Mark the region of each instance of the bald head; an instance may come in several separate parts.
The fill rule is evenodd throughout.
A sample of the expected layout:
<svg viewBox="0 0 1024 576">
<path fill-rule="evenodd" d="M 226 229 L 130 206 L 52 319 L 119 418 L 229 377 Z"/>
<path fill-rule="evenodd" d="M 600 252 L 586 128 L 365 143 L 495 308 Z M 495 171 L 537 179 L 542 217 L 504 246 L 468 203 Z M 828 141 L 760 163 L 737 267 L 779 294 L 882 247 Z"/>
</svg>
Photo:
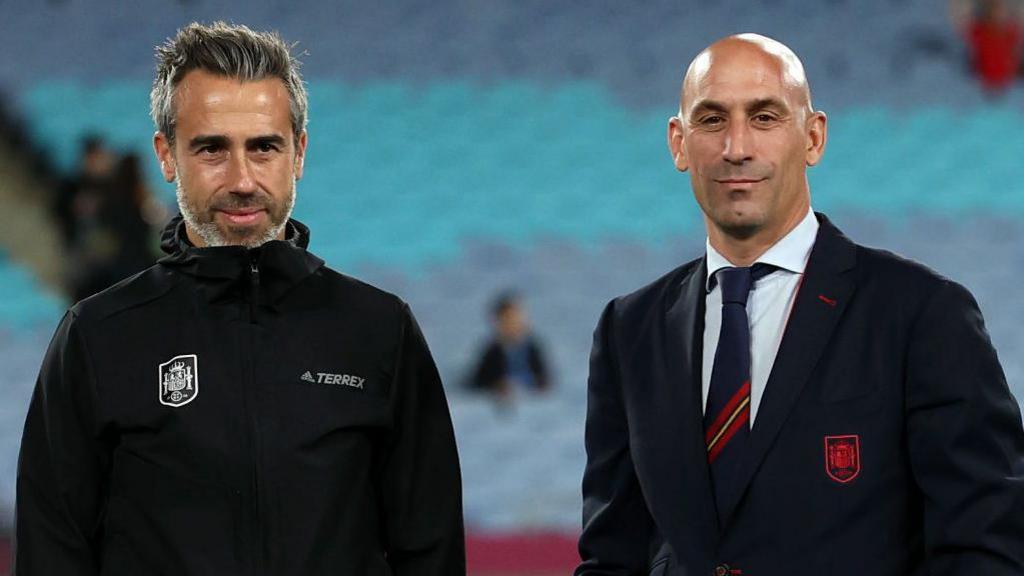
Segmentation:
<svg viewBox="0 0 1024 576">
<path fill-rule="evenodd" d="M 807 79 L 799 59 L 789 48 L 774 40 L 751 33 L 721 39 L 700 53 L 690 65 L 683 83 L 679 114 L 668 119 L 668 145 L 677 170 L 690 173 L 692 191 L 705 216 L 710 243 L 734 264 L 746 266 L 798 224 L 809 211 L 810 195 L 806 169 L 821 160 L 827 138 L 827 119 L 824 113 L 812 110 Z"/>
<path fill-rule="evenodd" d="M 776 83 L 782 87 L 794 110 L 801 110 L 809 114 L 813 112 L 809 87 L 802 63 L 793 51 L 780 42 L 758 34 L 746 33 L 727 37 L 717 41 L 705 49 L 690 63 L 683 81 L 680 106 L 680 116 L 685 116 L 696 103 L 695 97 L 712 83 L 733 81 L 739 78 L 753 74 L 758 76 L 757 80 L 766 83 Z"/>
</svg>

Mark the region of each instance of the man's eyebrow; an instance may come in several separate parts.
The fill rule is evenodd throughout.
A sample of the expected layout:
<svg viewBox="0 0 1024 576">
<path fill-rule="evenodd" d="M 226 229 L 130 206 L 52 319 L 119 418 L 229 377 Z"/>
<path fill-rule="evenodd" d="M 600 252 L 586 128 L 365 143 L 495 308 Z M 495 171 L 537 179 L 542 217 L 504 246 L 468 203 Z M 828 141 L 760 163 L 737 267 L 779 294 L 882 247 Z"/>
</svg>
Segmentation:
<svg viewBox="0 0 1024 576">
<path fill-rule="evenodd" d="M 189 140 L 188 148 L 191 150 L 199 149 L 207 146 L 226 147 L 229 142 L 229 138 L 223 135 L 199 135 Z"/>
<path fill-rule="evenodd" d="M 711 111 L 724 113 L 727 112 L 727 107 L 723 103 L 713 100 L 701 100 L 694 105 L 691 109 L 690 116 L 692 116 L 700 112 Z"/>
<path fill-rule="evenodd" d="M 257 147 L 264 144 L 271 144 L 279 146 L 283 146 L 286 144 L 286 140 L 282 135 L 276 134 L 270 134 L 266 135 L 262 135 L 247 139 L 246 144 L 247 148 Z"/>
<path fill-rule="evenodd" d="M 767 109 L 776 109 L 782 112 L 789 112 L 789 108 L 783 100 L 773 97 L 766 97 L 764 98 L 758 98 L 747 104 L 746 109 L 748 113 L 754 112 Z"/>
<path fill-rule="evenodd" d="M 757 98 L 747 103 L 744 107 L 748 114 L 767 109 L 776 109 L 783 112 L 789 112 L 790 109 L 783 100 L 775 97 L 765 97 L 761 98 Z M 695 104 L 692 109 L 690 115 L 692 116 L 704 112 L 710 111 L 724 113 L 728 112 L 728 108 L 724 103 L 713 100 L 702 100 Z"/>
<path fill-rule="evenodd" d="M 209 146 L 224 148 L 229 146 L 231 139 L 224 135 L 199 135 L 189 140 L 188 148 L 191 150 L 197 150 Z M 283 146 L 287 143 L 285 137 L 279 134 L 265 134 L 246 139 L 245 143 L 247 148 L 252 148 L 267 144 Z"/>
</svg>

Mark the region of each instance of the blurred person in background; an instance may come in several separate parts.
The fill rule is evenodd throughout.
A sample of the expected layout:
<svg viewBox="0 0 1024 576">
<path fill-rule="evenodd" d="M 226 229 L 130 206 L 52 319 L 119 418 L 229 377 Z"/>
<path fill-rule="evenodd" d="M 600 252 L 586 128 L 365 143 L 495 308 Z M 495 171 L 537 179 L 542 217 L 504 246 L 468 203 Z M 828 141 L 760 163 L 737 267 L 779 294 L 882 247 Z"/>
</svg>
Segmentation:
<svg viewBox="0 0 1024 576">
<path fill-rule="evenodd" d="M 1024 51 L 1024 4 L 1018 0 L 952 0 L 950 10 L 954 26 L 964 39 L 969 49 L 971 68 L 988 95 L 997 96 L 1010 87 L 1021 73 L 1022 55 Z"/>
<path fill-rule="evenodd" d="M 511 402 L 517 394 L 543 392 L 549 389 L 551 384 L 547 365 L 541 345 L 532 332 L 520 297 L 511 291 L 497 296 L 491 308 L 493 334 L 490 340 L 483 349 L 473 374 L 472 383 L 473 388 L 491 393 L 498 401 Z"/>
<path fill-rule="evenodd" d="M 145 183 L 137 154 L 131 153 L 119 158 L 111 154 L 113 164 L 101 179 L 90 179 L 88 185 L 78 189 L 74 202 L 74 227 L 76 234 L 74 241 L 68 249 L 68 268 L 72 301 L 80 301 L 118 282 L 151 266 L 159 257 L 159 236 L 156 226 L 166 224 L 166 210 L 153 197 Z"/>
<path fill-rule="evenodd" d="M 63 187 L 59 194 L 58 215 L 65 204 L 69 210 L 68 219 L 61 226 L 65 232 L 66 246 L 65 272 L 67 285 L 72 301 L 81 300 L 110 286 L 124 276 L 117 276 L 115 268 L 119 242 L 116 232 L 105 215 L 116 195 L 118 156 L 98 137 L 87 137 L 83 144 L 83 152 L 79 174 Z"/>
<path fill-rule="evenodd" d="M 677 170 L 687 173 L 707 228 L 705 254 L 638 290 L 609 302 L 595 331 L 589 379 L 579 576 L 649 574 L 654 576 L 826 574 L 836 576 L 919 574 L 1014 576 L 1024 575 L 1024 433 L 1019 406 L 1010 391 L 974 298 L 964 287 L 923 266 L 888 252 L 855 244 L 812 207 L 806 169 L 822 160 L 826 142 L 826 115 L 813 109 L 803 65 L 787 46 L 757 34 L 742 34 L 713 43 L 691 62 L 683 82 L 679 112 L 668 123 L 668 147 Z"/>
<path fill-rule="evenodd" d="M 105 226 L 100 215 L 114 185 L 114 171 L 119 158 L 98 135 L 88 135 L 82 139 L 77 173 L 62 182 L 56 192 L 53 207 L 53 213 L 62 236 L 65 258 L 64 267 L 65 287 L 72 300 L 77 300 L 95 293 L 111 285 L 116 279 L 111 274 L 110 263 L 116 248 L 116 242 Z"/>
<path fill-rule="evenodd" d="M 78 165 L 76 173 L 62 182 L 56 192 L 52 210 L 66 248 L 73 246 L 78 240 L 78 221 L 82 212 L 96 212 L 88 209 L 98 202 L 90 198 L 103 196 L 101 189 L 109 184 L 117 159 L 116 154 L 109 149 L 101 137 L 94 135 L 87 135 L 81 141 Z M 77 200 L 84 197 L 91 200 Z"/>
<path fill-rule="evenodd" d="M 307 99 L 297 62 L 279 35 L 219 23 L 209 26 L 190 24 L 157 50 L 157 73 L 151 95 L 155 151 L 165 180 L 177 183 L 179 215 L 165 229 L 162 246 L 167 256 L 146 271 L 72 306 L 62 321 L 44 358 L 26 420 L 18 466 L 13 563 L 17 575 L 264 574 L 268 575 L 329 574 L 417 576 L 462 576 L 465 572 L 460 472 L 453 430 L 441 381 L 421 332 L 407 305 L 399 298 L 332 270 L 308 250 L 310 229 L 290 217 L 305 159 Z M 134 215 L 140 201 L 137 187 L 122 204 Z M 122 175 L 137 183 L 138 169 L 127 163 Z"/>
<path fill-rule="evenodd" d="M 112 263 L 113 275 L 118 281 L 150 267 L 160 255 L 158 228 L 165 225 L 170 216 L 164 206 L 156 200 L 146 183 L 139 155 L 130 152 L 119 160 L 113 174 L 111 192 L 101 210 L 101 219 L 116 238 L 117 250 Z"/>
</svg>

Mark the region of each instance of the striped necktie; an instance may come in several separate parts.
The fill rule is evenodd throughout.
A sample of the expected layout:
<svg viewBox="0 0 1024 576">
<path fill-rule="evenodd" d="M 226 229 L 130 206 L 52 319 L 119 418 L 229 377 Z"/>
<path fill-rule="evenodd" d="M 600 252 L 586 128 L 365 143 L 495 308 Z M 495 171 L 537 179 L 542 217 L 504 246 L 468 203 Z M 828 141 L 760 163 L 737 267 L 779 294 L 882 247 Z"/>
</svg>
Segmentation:
<svg viewBox="0 0 1024 576">
<path fill-rule="evenodd" d="M 736 267 L 717 270 L 713 280 L 720 284 L 722 296 L 721 330 L 715 355 L 704 420 L 705 440 L 716 502 L 720 510 L 733 493 L 739 464 L 749 442 L 751 387 L 750 362 L 750 336 L 746 305 L 749 293 L 756 281 L 776 270 L 775 266 L 759 263 L 748 268 Z"/>
</svg>

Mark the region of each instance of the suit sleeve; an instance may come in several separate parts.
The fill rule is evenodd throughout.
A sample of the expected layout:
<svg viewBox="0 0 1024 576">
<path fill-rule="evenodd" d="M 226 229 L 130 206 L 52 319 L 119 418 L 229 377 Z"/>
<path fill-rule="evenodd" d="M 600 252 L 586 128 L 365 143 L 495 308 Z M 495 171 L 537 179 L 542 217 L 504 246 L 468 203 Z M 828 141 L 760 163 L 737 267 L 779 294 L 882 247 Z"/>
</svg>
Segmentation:
<svg viewBox="0 0 1024 576">
<path fill-rule="evenodd" d="M 582 484 L 583 504 L 583 528 L 579 541 L 579 551 L 582 562 L 575 572 L 575 576 L 622 575 L 645 574 L 648 568 L 648 549 L 653 522 L 642 496 L 630 451 L 628 423 L 623 400 L 621 379 L 615 359 L 613 321 L 613 302 L 607 306 L 595 331 L 590 363 L 585 441 L 587 461 Z"/>
<path fill-rule="evenodd" d="M 965 288 L 948 281 L 932 298 L 916 324 L 911 342 L 907 378 L 907 441 L 913 472 L 923 495 L 927 573 L 937 575 L 1024 575 L 1024 435 L 1019 408 L 1009 389 L 975 301 Z"/>
<path fill-rule="evenodd" d="M 19 576 L 46 574 L 81 576 L 98 574 L 100 567 L 97 552 L 104 501 L 104 483 L 110 461 L 110 450 L 99 441 L 93 415 L 96 402 L 93 372 L 88 353 L 72 312 L 67 312 L 46 353 L 28 411 L 18 464 L 13 561 L 13 573 Z"/>
<path fill-rule="evenodd" d="M 382 502 L 387 559 L 395 576 L 461 576 L 465 574 L 465 551 L 462 514 L 461 476 L 453 429 L 441 380 L 422 334 L 410 311 L 404 306 L 404 318 L 395 376 L 396 396 L 394 433 L 382 476 Z"/>
</svg>

